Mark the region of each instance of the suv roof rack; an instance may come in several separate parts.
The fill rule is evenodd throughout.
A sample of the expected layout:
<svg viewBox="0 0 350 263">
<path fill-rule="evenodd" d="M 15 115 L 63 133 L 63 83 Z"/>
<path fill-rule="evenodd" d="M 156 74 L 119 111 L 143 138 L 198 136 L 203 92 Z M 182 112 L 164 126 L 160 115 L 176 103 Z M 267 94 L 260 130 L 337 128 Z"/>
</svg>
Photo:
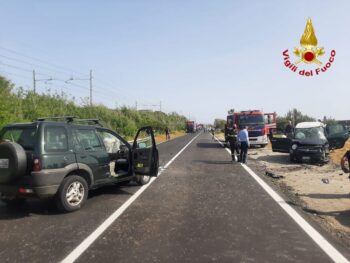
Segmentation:
<svg viewBox="0 0 350 263">
<path fill-rule="evenodd" d="M 100 123 L 99 119 L 78 119 L 77 117 L 73 116 L 58 116 L 56 117 L 48 117 L 40 118 L 36 119 L 36 121 L 40 121 L 55 120 L 62 120 L 68 123 L 78 122 L 83 123 L 85 123 L 89 125 L 97 125 L 102 127 L 104 126 Z"/>
<path fill-rule="evenodd" d="M 74 119 L 73 122 L 81 122 L 86 123 L 92 125 L 97 125 L 103 127 L 99 120 L 100 119 Z"/>
<path fill-rule="evenodd" d="M 78 117 L 72 116 L 58 116 L 56 117 L 47 117 L 37 118 L 36 121 L 40 121 L 53 120 L 59 120 L 61 119 L 67 122 L 73 122 L 74 119 Z"/>
</svg>

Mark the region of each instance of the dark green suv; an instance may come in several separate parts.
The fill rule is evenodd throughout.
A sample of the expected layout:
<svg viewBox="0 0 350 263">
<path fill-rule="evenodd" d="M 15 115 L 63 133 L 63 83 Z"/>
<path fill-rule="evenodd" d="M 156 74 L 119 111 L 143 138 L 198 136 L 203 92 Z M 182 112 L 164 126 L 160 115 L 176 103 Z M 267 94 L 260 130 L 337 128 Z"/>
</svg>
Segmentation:
<svg viewBox="0 0 350 263">
<path fill-rule="evenodd" d="M 137 133 L 132 145 L 112 130 L 102 127 L 97 120 L 80 120 L 74 117 L 56 117 L 52 118 L 41 118 L 32 123 L 20 124 L 9 124 L 0 131 L 0 186 L 1 200 L 8 203 L 18 203 L 29 197 L 37 197 L 41 198 L 54 197 L 57 206 L 61 211 L 68 212 L 77 210 L 83 205 L 87 198 L 89 190 L 107 185 L 134 180 L 140 185 L 147 184 L 152 176 L 157 176 L 159 163 L 158 151 L 156 147 L 153 131 L 151 127 L 143 127 Z"/>
</svg>

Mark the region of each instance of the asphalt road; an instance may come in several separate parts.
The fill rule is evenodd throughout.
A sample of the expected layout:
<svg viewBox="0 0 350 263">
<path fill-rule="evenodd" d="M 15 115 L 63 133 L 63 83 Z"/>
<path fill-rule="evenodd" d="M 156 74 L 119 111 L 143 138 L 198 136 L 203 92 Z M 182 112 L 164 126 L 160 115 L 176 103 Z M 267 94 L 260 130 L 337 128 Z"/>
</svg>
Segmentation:
<svg viewBox="0 0 350 263">
<path fill-rule="evenodd" d="M 331 262 L 330 258 L 311 239 L 256 182 L 239 164 L 231 162 L 229 154 L 216 142 L 212 140 L 209 134 L 205 133 L 195 139 L 175 160 L 107 230 L 78 258 L 77 262 L 252 262 Z M 92 192 L 84 208 L 74 213 L 66 214 L 58 214 L 49 201 L 31 200 L 23 208 L 12 210 L 0 203 L 0 262 L 60 262 L 111 214 L 128 200 L 140 187 L 133 185 L 123 187 L 106 187 Z M 163 166 L 181 150 L 195 135 L 191 134 L 159 145 L 160 157 L 160 165 Z"/>
</svg>

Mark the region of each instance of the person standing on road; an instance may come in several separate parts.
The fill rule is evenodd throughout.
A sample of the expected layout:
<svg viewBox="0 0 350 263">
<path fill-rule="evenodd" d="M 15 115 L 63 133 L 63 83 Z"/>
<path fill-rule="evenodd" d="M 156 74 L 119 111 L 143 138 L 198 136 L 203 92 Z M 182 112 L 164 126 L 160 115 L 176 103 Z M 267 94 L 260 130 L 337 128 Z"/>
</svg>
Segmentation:
<svg viewBox="0 0 350 263">
<path fill-rule="evenodd" d="M 242 128 L 238 134 L 238 139 L 240 143 L 240 162 L 245 163 L 246 163 L 246 160 L 249 146 L 250 146 L 248 133 L 247 128 L 249 127 L 244 127 L 243 130 Z"/>
<path fill-rule="evenodd" d="M 293 137 L 293 133 L 294 129 L 292 123 L 291 119 L 290 121 L 289 119 L 288 123 L 285 128 L 285 133 L 288 138 L 292 138 Z"/>
<path fill-rule="evenodd" d="M 212 138 L 213 141 L 215 139 L 214 135 L 215 133 L 215 129 L 213 128 L 211 128 Z"/>
<path fill-rule="evenodd" d="M 227 134 L 228 142 L 230 147 L 231 153 L 232 161 L 236 161 L 236 160 L 240 161 L 240 154 L 238 144 L 237 131 L 237 127 L 235 123 L 234 126 L 232 128 L 228 128 L 227 130 Z M 237 158 L 236 156 L 237 153 Z"/>
<path fill-rule="evenodd" d="M 165 128 L 166 140 L 170 140 L 170 131 L 168 127 Z"/>
</svg>

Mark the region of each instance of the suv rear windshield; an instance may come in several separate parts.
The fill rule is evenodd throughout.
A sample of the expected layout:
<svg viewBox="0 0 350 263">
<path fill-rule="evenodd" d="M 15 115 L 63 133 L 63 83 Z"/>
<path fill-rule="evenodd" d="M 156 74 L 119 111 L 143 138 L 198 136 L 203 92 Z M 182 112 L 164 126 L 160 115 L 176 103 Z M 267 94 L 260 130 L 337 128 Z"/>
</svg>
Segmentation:
<svg viewBox="0 0 350 263">
<path fill-rule="evenodd" d="M 32 126 L 29 126 L 25 127 L 6 127 L 1 131 L 0 136 L 0 140 L 6 140 L 18 143 L 19 144 L 26 150 L 34 150 L 34 148 L 36 141 L 36 127 Z"/>
</svg>

